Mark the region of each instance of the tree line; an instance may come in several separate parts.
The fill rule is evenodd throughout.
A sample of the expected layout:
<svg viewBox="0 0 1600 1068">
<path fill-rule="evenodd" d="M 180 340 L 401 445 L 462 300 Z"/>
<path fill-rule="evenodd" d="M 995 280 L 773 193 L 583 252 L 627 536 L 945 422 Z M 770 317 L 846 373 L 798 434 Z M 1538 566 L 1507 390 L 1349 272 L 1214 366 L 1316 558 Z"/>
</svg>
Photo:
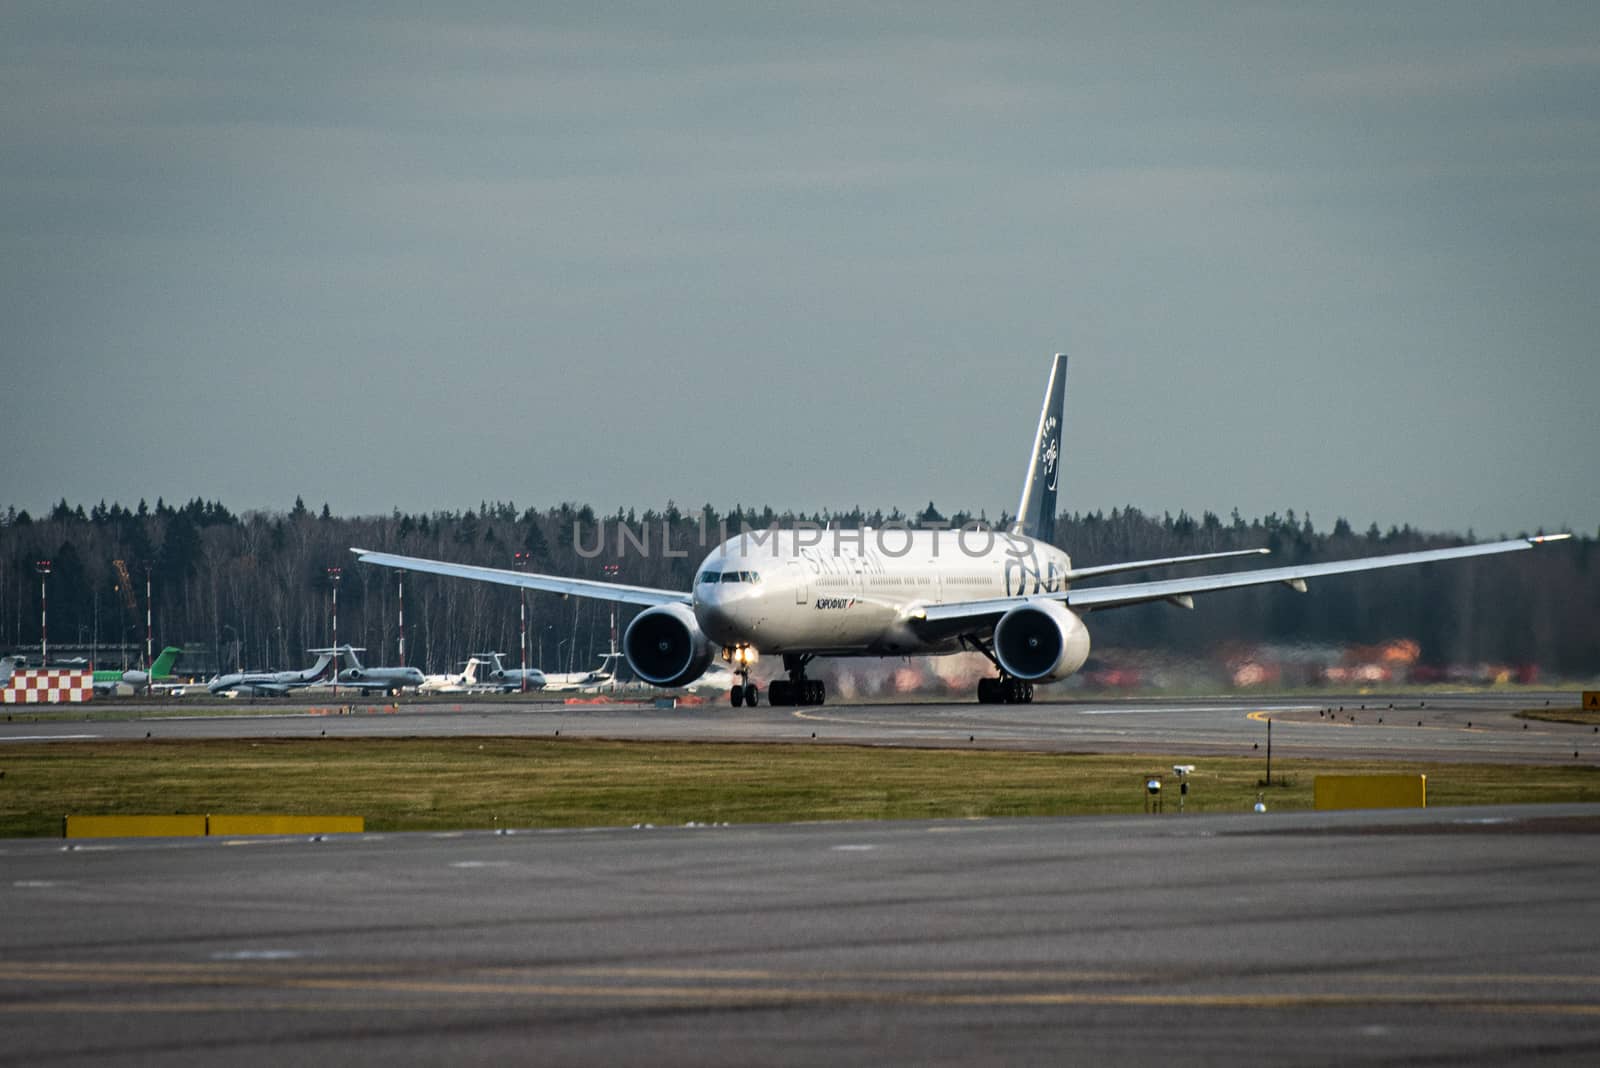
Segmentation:
<svg viewBox="0 0 1600 1068">
<path fill-rule="evenodd" d="M 0 518 L 0 647 L 37 649 L 40 637 L 40 560 L 49 560 L 49 633 L 52 649 L 102 647 L 102 667 L 143 648 L 146 575 L 153 593 L 154 641 L 186 648 L 182 669 L 192 671 L 300 667 L 307 649 L 331 644 L 334 583 L 338 583 L 338 640 L 367 648 L 368 663 L 398 663 L 400 580 L 394 571 L 355 563 L 350 546 L 468 563 L 688 590 L 696 564 L 727 533 L 807 522 L 841 527 L 990 524 L 984 514 L 865 510 L 796 512 L 764 508 L 624 510 L 606 516 L 575 502 L 520 510 L 510 502 L 482 502 L 478 509 L 346 518 L 309 510 L 299 498 L 289 512 L 233 512 L 221 503 L 197 498 L 183 504 L 71 506 L 64 500 L 39 518 L 11 507 Z M 1162 648 L 1203 657 L 1229 647 L 1262 642 L 1364 644 L 1406 637 L 1420 644 L 1422 662 L 1441 665 L 1485 661 L 1534 665 L 1559 677 L 1591 676 L 1600 666 L 1600 630 L 1591 617 L 1600 592 L 1600 542 L 1587 537 L 1539 551 L 1314 581 L 1307 596 L 1274 586 L 1204 595 L 1193 612 L 1161 604 L 1096 613 L 1090 621 L 1097 648 Z M 471 654 L 494 650 L 518 661 L 520 599 L 526 597 L 531 664 L 553 670 L 586 669 L 609 644 L 613 609 L 605 603 L 409 573 L 404 576 L 406 661 L 432 673 L 453 670 Z M 1154 514 L 1129 507 L 1059 516 L 1055 540 L 1083 565 L 1266 546 L 1275 566 L 1467 544 L 1473 537 L 1373 525 L 1359 533 L 1341 518 L 1325 531 L 1293 511 L 1256 518 Z M 616 606 L 618 634 L 637 609 Z M 1159 577 L 1135 572 L 1109 582 Z M 1207 569 L 1161 570 L 1162 577 Z"/>
</svg>

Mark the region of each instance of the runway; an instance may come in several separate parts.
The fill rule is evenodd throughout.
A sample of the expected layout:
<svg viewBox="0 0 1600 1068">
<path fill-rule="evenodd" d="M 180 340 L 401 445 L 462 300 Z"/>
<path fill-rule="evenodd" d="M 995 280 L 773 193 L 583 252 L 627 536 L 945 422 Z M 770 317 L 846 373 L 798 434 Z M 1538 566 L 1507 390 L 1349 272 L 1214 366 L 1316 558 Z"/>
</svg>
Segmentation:
<svg viewBox="0 0 1600 1068">
<path fill-rule="evenodd" d="M 813 708 L 732 708 L 721 702 L 658 710 L 648 704 L 572 704 L 484 696 L 432 703 L 356 701 L 345 706 L 321 696 L 317 705 L 258 705 L 251 715 L 209 715 L 181 702 L 144 705 L 125 701 L 86 706 L 82 715 L 35 719 L 26 706 L 10 709 L 0 728 L 0 744 L 61 739 L 207 738 L 504 735 L 736 742 L 811 742 L 898 746 L 956 746 L 1068 752 L 1136 752 L 1160 754 L 1239 755 L 1265 748 L 1269 718 L 1275 754 L 1289 757 L 1516 763 L 1588 763 L 1600 758 L 1600 733 L 1594 727 L 1519 719 L 1519 709 L 1577 705 L 1577 693 L 1521 691 L 1453 694 L 1318 695 L 1314 698 L 1244 697 L 1049 701 L 1026 705 L 981 705 L 974 703 L 839 704 Z"/>
<path fill-rule="evenodd" d="M 6 1021 L 0 1064 L 565 1063 L 733 1064 L 1032 1063 L 1207 1064 L 1431 1061 L 1455 1064 L 1591 1060 L 1600 1053 L 1600 805 L 1538 808 L 930 822 L 361 836 L 308 839 L 0 843 L 0 1009 Z"/>
</svg>

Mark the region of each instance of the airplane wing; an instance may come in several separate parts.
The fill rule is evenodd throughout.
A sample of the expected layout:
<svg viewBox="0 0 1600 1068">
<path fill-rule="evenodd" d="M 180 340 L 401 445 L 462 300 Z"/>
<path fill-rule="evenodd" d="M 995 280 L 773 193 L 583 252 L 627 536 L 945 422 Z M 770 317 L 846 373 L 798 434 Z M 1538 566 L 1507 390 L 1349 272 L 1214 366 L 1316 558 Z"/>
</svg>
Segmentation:
<svg viewBox="0 0 1600 1068">
<path fill-rule="evenodd" d="M 1192 608 L 1192 595 L 1279 582 L 1304 593 L 1307 579 L 1325 576 L 1528 550 L 1541 544 L 1570 538 L 1571 534 L 1556 534 L 1442 549 L 1212 575 L 1013 596 L 924 606 L 911 618 L 943 633 L 967 626 L 991 624 L 1011 608 L 1026 601 L 1044 599 L 1060 601 L 1068 607 L 1085 611 L 1167 600 Z"/>
<path fill-rule="evenodd" d="M 1269 554 L 1271 550 L 1266 548 L 1249 549 L 1124 562 L 1074 569 L 1065 577 L 1070 581 L 1116 573 L 1170 566 L 1244 556 Z"/>
<path fill-rule="evenodd" d="M 692 595 L 687 592 L 533 573 L 432 560 L 373 551 L 351 547 L 360 562 L 411 571 L 484 581 L 539 591 L 647 606 L 677 603 L 692 604 Z"/>
</svg>

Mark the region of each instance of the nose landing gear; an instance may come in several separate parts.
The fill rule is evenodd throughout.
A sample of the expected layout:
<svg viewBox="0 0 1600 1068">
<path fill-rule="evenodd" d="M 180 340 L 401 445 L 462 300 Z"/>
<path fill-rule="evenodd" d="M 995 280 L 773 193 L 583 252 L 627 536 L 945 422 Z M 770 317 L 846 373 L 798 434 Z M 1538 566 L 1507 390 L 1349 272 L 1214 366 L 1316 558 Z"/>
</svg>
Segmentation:
<svg viewBox="0 0 1600 1068">
<path fill-rule="evenodd" d="M 723 657 L 731 663 L 741 682 L 732 685 L 729 692 L 731 706 L 738 708 L 744 705 L 755 707 L 759 704 L 759 689 L 749 678 L 751 665 L 757 660 L 756 650 L 749 646 L 739 646 L 734 648 L 724 650 Z"/>
</svg>

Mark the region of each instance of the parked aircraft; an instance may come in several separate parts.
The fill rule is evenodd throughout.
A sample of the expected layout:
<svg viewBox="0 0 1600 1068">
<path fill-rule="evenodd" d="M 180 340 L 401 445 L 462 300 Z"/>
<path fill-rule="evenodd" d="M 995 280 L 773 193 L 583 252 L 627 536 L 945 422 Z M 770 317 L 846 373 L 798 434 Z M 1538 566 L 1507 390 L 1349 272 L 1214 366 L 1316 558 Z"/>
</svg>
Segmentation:
<svg viewBox="0 0 1600 1068">
<path fill-rule="evenodd" d="M 343 666 L 337 675 L 337 684 L 359 690 L 363 696 L 375 691 L 392 694 L 406 687 L 419 688 L 425 680 L 422 670 L 415 667 L 364 667 L 355 653 L 365 650 L 346 644 L 336 648 L 309 650 L 318 653 L 329 653 L 338 655 Z"/>
<path fill-rule="evenodd" d="M 6 686 L 16 669 L 25 666 L 25 658 L 21 656 L 7 656 L 0 659 L 0 686 Z"/>
<path fill-rule="evenodd" d="M 477 671 L 486 663 L 474 656 L 467 661 L 463 671 L 452 675 L 448 674 L 427 675 L 418 686 L 418 693 L 451 693 L 464 692 L 478 688 Z"/>
<path fill-rule="evenodd" d="M 119 685 L 128 685 L 135 690 L 148 689 L 153 685 L 175 682 L 171 673 L 172 666 L 182 651 L 179 647 L 168 646 L 162 649 L 148 672 L 136 669 L 126 671 L 98 670 L 94 671 L 93 684 L 95 693 L 105 695 L 116 693 Z"/>
<path fill-rule="evenodd" d="M 615 664 L 624 657 L 619 651 L 612 651 L 601 655 L 599 666 L 592 670 L 562 673 L 544 673 L 545 683 L 543 689 L 548 692 L 569 692 L 604 689 L 615 683 Z"/>
<path fill-rule="evenodd" d="M 207 690 L 214 694 L 230 692 L 240 696 L 284 696 L 292 690 L 307 687 L 316 682 L 334 661 L 331 653 L 323 652 L 312 667 L 301 671 L 257 672 L 239 672 L 216 676 L 207 683 Z"/>
<path fill-rule="evenodd" d="M 704 558 L 689 592 L 451 563 L 354 548 L 360 562 L 642 606 L 623 634 L 623 652 L 634 674 L 659 687 L 681 686 L 700 678 L 719 652 L 742 680 L 728 689 L 734 706 L 760 699 L 748 673 L 759 654 L 780 654 L 787 676 L 768 687 L 772 704 L 820 705 L 826 698 L 823 682 L 807 678 L 805 669 L 816 657 L 929 655 L 974 650 L 989 658 L 997 673 L 977 684 L 979 702 L 1031 702 L 1034 684 L 1062 680 L 1084 666 L 1091 642 L 1083 615 L 1116 607 L 1162 601 L 1192 609 L 1194 594 L 1276 583 L 1304 593 L 1309 578 L 1520 551 L 1571 536 L 1560 534 L 1382 556 L 1094 587 L 1078 586 L 1080 579 L 1241 555 L 1221 552 L 1078 568 L 1053 542 L 1064 417 L 1066 355 L 1056 355 L 1030 450 L 1015 524 L 1007 530 L 749 530 L 724 540 Z"/>
<path fill-rule="evenodd" d="M 496 652 L 476 654 L 486 661 L 489 669 L 487 676 L 492 683 L 504 692 L 519 691 L 523 689 L 536 690 L 546 688 L 547 678 L 544 672 L 535 668 L 506 668 L 503 663 L 503 654 Z"/>
</svg>

